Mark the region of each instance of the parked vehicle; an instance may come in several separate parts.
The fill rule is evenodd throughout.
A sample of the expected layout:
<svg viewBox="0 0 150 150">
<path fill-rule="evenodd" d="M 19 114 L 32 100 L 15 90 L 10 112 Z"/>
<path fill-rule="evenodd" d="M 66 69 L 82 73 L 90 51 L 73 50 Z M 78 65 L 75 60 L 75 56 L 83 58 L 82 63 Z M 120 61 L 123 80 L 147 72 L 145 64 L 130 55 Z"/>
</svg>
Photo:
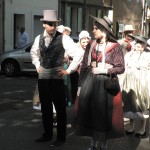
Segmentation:
<svg viewBox="0 0 150 150">
<path fill-rule="evenodd" d="M 35 66 L 32 64 L 31 55 L 30 57 L 30 52 L 33 42 L 24 47 L 20 49 L 15 49 L 5 52 L 4 53 L 0 55 L 0 71 L 1 71 L 7 76 L 15 76 L 20 73 L 23 72 L 33 72 L 37 73 L 36 72 Z M 75 41 L 73 42 L 78 42 L 78 37 L 70 37 Z"/>
<path fill-rule="evenodd" d="M 30 50 L 33 43 L 31 43 L 26 46 L 20 49 L 15 49 L 5 52 L 1 55 L 0 56 L 0 69 L 5 75 L 10 76 L 14 76 L 22 72 L 34 72 L 36 71 L 35 67 L 32 63 L 30 54 Z"/>
</svg>

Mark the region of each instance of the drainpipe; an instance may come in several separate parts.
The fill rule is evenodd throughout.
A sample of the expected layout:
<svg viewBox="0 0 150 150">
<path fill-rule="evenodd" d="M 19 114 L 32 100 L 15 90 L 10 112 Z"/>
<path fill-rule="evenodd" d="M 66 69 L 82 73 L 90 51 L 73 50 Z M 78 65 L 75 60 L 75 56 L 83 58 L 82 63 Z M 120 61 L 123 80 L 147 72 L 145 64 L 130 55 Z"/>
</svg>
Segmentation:
<svg viewBox="0 0 150 150">
<path fill-rule="evenodd" d="M 143 13 L 142 14 L 142 19 L 141 30 L 140 35 L 143 36 L 145 32 L 144 33 L 144 29 L 145 15 L 145 3 L 146 1 L 145 0 L 141 0 L 142 4 Z"/>
<path fill-rule="evenodd" d="M 4 23 L 5 19 L 5 0 L 3 0 L 2 3 L 2 30 L 3 28 L 2 32 L 2 36 L 3 44 L 2 43 L 3 47 L 2 45 L 3 53 L 5 50 L 5 24 L 4 26 L 5 22 Z"/>
<path fill-rule="evenodd" d="M 60 20 L 61 16 L 61 0 L 59 0 L 58 3 L 58 17 Z"/>
<path fill-rule="evenodd" d="M 110 5 L 112 8 L 113 3 L 112 5 L 112 0 L 110 0 Z"/>
</svg>

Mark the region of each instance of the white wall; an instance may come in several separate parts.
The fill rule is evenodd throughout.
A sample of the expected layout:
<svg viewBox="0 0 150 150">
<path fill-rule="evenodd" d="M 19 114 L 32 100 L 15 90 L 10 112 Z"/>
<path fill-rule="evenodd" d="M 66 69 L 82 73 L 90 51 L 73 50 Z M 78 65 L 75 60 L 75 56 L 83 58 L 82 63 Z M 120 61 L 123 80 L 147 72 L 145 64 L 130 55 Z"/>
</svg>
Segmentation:
<svg viewBox="0 0 150 150">
<path fill-rule="evenodd" d="M 25 16 L 25 27 L 26 31 L 29 35 L 30 39 L 30 41 L 33 41 L 35 37 L 34 36 L 34 15 L 43 15 L 43 10 L 46 9 L 53 9 L 58 10 L 58 0 L 5 0 L 5 51 L 7 51 L 13 48 L 14 44 L 13 41 L 14 41 L 13 37 L 14 39 L 14 14 L 24 14 Z"/>
</svg>

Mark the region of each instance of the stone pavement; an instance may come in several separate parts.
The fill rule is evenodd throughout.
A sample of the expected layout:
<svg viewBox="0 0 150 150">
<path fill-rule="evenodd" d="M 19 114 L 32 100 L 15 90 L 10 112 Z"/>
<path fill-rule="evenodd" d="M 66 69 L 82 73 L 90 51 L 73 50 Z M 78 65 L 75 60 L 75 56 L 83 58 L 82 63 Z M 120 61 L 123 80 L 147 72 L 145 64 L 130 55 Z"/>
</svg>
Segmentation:
<svg viewBox="0 0 150 150">
<path fill-rule="evenodd" d="M 53 148 L 49 146 L 51 142 L 43 143 L 35 143 L 34 140 L 42 135 L 43 129 L 41 119 L 41 115 L 40 111 L 34 110 L 32 108 L 32 99 L 35 88 L 37 81 L 36 77 L 30 76 L 23 76 L 12 78 L 8 78 L 0 74 L 0 150 L 87 150 L 90 142 L 90 139 L 86 137 L 79 137 L 74 134 L 74 128 L 71 128 L 70 125 L 72 118 L 72 107 L 67 108 L 67 115 L 68 119 L 67 128 L 67 143 L 60 147 L 55 147 Z M 113 139 L 108 141 L 108 150 L 150 150 L 150 144 L 148 136 L 144 139 L 140 139 L 133 136 L 127 136 L 117 139 Z M 56 131 L 54 127 L 54 141 L 55 139 Z M 150 124 L 147 124 L 147 133 L 149 132 L 148 127 Z M 138 129 L 139 122 L 135 123 Z M 125 122 L 126 126 L 129 122 Z"/>
<path fill-rule="evenodd" d="M 72 110 L 72 108 L 67 108 L 68 115 L 67 134 L 67 143 L 64 145 L 60 147 L 55 147 L 53 148 L 49 146 L 51 142 L 41 143 L 35 143 L 34 140 L 35 139 L 40 136 L 43 130 L 41 120 L 41 115 L 40 111 L 32 109 L 32 103 L 28 101 L 20 105 L 23 107 L 14 107 L 14 105 L 10 105 L 6 110 L 1 112 L 0 115 L 0 150 L 86 150 L 89 145 L 90 141 L 90 139 L 86 137 L 79 137 L 75 135 L 74 134 L 74 130 L 70 125 Z M 109 140 L 108 143 L 108 150 L 150 150 L 150 147 L 148 135 L 145 139 L 140 139 L 133 136 L 127 136 L 117 139 Z M 54 127 L 54 134 L 57 133 L 56 132 Z M 55 138 L 55 134 L 54 136 L 54 140 Z"/>
</svg>

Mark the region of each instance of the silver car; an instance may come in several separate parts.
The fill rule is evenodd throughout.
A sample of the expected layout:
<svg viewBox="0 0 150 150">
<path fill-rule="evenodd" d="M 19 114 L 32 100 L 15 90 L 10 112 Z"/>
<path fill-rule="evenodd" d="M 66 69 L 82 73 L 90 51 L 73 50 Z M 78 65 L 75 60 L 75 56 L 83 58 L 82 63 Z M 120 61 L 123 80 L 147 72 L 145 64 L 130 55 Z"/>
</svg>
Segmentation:
<svg viewBox="0 0 150 150">
<path fill-rule="evenodd" d="M 32 63 L 30 54 L 30 50 L 32 46 L 33 43 L 31 43 L 26 46 L 20 49 L 16 49 L 6 52 L 5 52 L 1 55 L 0 56 L 0 69 L 5 75 L 10 76 L 14 76 L 22 72 L 36 72 L 35 66 Z"/>
<path fill-rule="evenodd" d="M 5 52 L 1 55 L 0 56 L 0 71 L 2 71 L 5 75 L 10 76 L 14 76 L 22 72 L 32 72 L 36 73 L 36 71 L 35 67 L 32 63 L 31 59 L 30 52 L 33 42 L 24 47 L 20 49 L 16 49 L 6 52 Z M 71 38 L 75 41 L 73 42 L 78 42 L 79 38 L 74 36 L 72 37 L 71 35 Z"/>
</svg>

